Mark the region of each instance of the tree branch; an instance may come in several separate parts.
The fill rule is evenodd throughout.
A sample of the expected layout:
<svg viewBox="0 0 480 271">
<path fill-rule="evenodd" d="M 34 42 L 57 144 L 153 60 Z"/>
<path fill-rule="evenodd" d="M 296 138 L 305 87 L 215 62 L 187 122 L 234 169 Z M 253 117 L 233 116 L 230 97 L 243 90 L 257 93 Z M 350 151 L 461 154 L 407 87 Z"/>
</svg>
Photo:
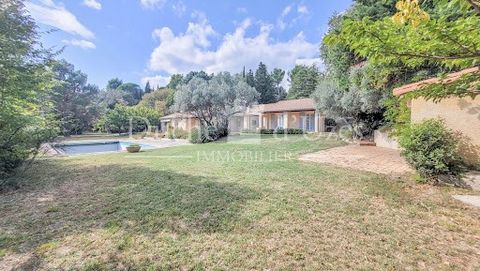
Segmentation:
<svg viewBox="0 0 480 271">
<path fill-rule="evenodd" d="M 468 1 L 471 6 L 472 6 L 476 13 L 480 15 L 480 5 L 473 0 L 467 0 L 467 3 Z"/>
</svg>

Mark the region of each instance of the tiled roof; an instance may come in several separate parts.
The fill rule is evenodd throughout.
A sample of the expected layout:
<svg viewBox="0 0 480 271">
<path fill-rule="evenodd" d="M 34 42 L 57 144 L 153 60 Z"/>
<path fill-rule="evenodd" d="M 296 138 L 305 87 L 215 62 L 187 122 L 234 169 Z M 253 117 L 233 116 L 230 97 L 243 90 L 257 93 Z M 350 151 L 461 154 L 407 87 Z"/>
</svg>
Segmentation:
<svg viewBox="0 0 480 271">
<path fill-rule="evenodd" d="M 439 77 L 425 80 L 410 84 L 408 84 L 398 88 L 393 89 L 393 94 L 396 96 L 400 96 L 407 93 L 420 89 L 425 86 L 432 84 L 441 83 L 447 84 L 453 82 L 458 79 L 462 76 L 466 74 L 473 73 L 479 73 L 480 71 L 480 67 L 475 67 L 471 68 L 465 69 L 464 70 L 457 72 L 456 72 L 449 74 L 444 78 Z"/>
<path fill-rule="evenodd" d="M 305 99 L 287 100 L 283 100 L 275 103 L 267 104 L 262 104 L 258 106 L 258 111 L 261 112 L 265 113 L 272 112 L 295 111 L 300 111 L 315 110 L 315 104 L 313 99 L 309 98 L 303 98 Z"/>
<path fill-rule="evenodd" d="M 194 117 L 193 115 L 184 113 L 180 113 L 176 112 L 177 113 L 174 113 L 164 116 L 160 118 L 161 120 L 176 119 L 182 119 Z"/>
</svg>

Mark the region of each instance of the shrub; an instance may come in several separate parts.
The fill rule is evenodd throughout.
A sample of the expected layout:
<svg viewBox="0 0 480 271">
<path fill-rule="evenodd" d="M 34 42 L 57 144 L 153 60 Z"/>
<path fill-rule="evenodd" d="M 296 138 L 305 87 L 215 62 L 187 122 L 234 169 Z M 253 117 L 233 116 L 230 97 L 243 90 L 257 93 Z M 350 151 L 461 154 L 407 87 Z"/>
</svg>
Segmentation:
<svg viewBox="0 0 480 271">
<path fill-rule="evenodd" d="M 443 122 L 439 120 L 431 119 L 418 124 L 414 124 L 409 129 L 404 129 L 399 138 L 400 143 L 404 150 L 402 153 L 410 164 L 417 170 L 419 174 L 424 180 L 438 182 L 441 180 L 454 180 L 462 172 L 462 164 L 461 159 L 458 154 L 458 143 L 455 139 L 454 133 L 450 130 L 446 128 Z"/>
<path fill-rule="evenodd" d="M 223 135 L 223 131 L 211 126 L 201 126 L 200 128 L 196 128 L 192 129 L 190 136 L 190 142 L 194 144 L 199 144 L 211 142 L 218 140 Z"/>
<path fill-rule="evenodd" d="M 302 134 L 305 132 L 301 129 L 295 128 L 288 128 L 285 130 L 287 134 Z"/>
<path fill-rule="evenodd" d="M 274 132 L 274 130 L 272 129 L 261 129 L 260 132 L 262 134 L 273 134 Z"/>
<path fill-rule="evenodd" d="M 174 128 L 170 126 L 167 131 L 167 137 L 170 139 L 187 139 L 189 135 L 188 132 L 180 128 Z"/>
<path fill-rule="evenodd" d="M 274 132 L 276 134 L 285 134 L 285 129 L 281 128 L 276 128 Z"/>
</svg>

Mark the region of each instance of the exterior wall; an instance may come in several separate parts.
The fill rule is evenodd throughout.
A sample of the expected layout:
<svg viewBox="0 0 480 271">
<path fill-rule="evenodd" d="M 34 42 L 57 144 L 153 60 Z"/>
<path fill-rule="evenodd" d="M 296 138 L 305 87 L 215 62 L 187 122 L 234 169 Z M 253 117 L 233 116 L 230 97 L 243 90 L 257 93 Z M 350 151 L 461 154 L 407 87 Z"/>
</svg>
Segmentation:
<svg viewBox="0 0 480 271">
<path fill-rule="evenodd" d="M 397 140 L 393 138 L 388 135 L 388 132 L 381 131 L 379 130 L 375 130 L 374 133 L 374 143 L 375 141 L 377 147 L 381 147 L 399 150 L 401 149 L 399 144 Z"/>
<path fill-rule="evenodd" d="M 300 128 L 301 121 L 300 112 L 289 112 L 288 115 L 288 127 L 286 128 Z"/>
<path fill-rule="evenodd" d="M 473 99 L 469 97 L 465 98 L 458 98 L 454 97 L 444 99 L 437 103 L 430 101 L 426 101 L 422 98 L 419 98 L 412 100 L 411 107 L 411 118 L 413 123 L 421 122 L 422 120 L 434 118 L 440 118 L 444 120 L 446 125 L 450 128 L 461 133 L 463 137 L 461 149 L 466 161 L 473 165 L 480 166 L 480 95 Z"/>
</svg>

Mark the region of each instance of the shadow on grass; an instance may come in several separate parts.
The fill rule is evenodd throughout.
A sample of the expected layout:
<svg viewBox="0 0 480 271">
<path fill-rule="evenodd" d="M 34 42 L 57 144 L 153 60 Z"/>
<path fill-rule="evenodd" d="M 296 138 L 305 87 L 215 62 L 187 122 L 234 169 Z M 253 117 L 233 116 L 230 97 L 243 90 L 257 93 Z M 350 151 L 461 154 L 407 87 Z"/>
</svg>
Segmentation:
<svg viewBox="0 0 480 271">
<path fill-rule="evenodd" d="M 116 164 L 79 166 L 64 160 L 44 160 L 37 162 L 31 170 L 16 177 L 23 187 L 18 190 L 0 194 L 0 211 L 3 217 L 0 222 L 0 251 L 28 253 L 33 252 L 38 246 L 63 237 L 87 232 L 100 228 L 118 228 L 130 234 L 146 235 L 161 232 L 172 232 L 176 234 L 207 233 L 229 231 L 236 225 L 244 225 L 249 223 L 248 219 L 241 217 L 241 209 L 247 201 L 258 197 L 257 193 L 245 187 L 210 177 L 188 175 L 159 169 L 153 170 L 146 167 Z"/>
</svg>

